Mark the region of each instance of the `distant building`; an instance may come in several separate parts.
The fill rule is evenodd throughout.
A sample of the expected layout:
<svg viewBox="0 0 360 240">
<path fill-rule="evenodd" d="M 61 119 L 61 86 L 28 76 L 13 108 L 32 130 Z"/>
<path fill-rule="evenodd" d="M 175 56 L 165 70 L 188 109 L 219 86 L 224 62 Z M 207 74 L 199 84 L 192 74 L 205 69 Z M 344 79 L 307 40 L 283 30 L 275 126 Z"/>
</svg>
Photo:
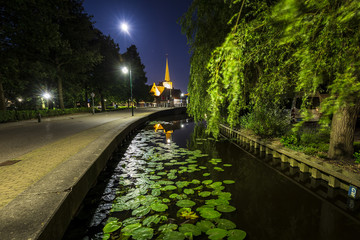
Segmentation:
<svg viewBox="0 0 360 240">
<path fill-rule="evenodd" d="M 175 89 L 173 88 L 173 84 L 170 80 L 170 77 L 168 63 L 168 59 L 166 56 L 166 64 L 165 77 L 164 81 L 159 82 L 157 86 L 154 82 L 150 92 L 154 97 L 154 105 L 159 106 L 165 107 L 166 106 L 178 106 L 182 105 L 181 89 Z"/>
</svg>

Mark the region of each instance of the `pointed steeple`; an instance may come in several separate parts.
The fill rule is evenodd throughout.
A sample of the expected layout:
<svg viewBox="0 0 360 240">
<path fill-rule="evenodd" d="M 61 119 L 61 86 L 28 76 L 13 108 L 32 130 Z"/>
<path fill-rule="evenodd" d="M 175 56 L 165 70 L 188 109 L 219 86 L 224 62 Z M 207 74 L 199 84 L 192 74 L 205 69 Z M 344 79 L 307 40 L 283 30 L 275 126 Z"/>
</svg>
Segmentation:
<svg viewBox="0 0 360 240">
<path fill-rule="evenodd" d="M 166 82 L 170 82 L 170 77 L 168 65 L 168 56 L 166 53 L 166 67 L 165 76 L 165 80 Z"/>
</svg>

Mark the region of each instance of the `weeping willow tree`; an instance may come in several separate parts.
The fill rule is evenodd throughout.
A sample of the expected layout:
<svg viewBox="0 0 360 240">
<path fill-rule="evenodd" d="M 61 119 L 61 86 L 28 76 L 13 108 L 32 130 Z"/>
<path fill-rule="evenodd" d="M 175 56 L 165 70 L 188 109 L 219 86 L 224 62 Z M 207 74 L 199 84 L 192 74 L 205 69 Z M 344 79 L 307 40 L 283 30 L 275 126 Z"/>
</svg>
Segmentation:
<svg viewBox="0 0 360 240">
<path fill-rule="evenodd" d="M 321 109 L 324 118 L 332 116 L 330 146 L 328 154 L 330 158 L 342 159 L 351 157 L 353 152 L 353 144 L 356 119 L 360 109 L 360 85 L 359 81 L 360 47 L 360 2 L 354 0 L 350 1 L 332 0 L 308 0 L 252 1 L 242 0 L 241 9 L 230 22 L 233 26 L 222 45 L 214 49 L 207 65 L 209 76 L 207 83 L 197 86 L 207 93 L 207 110 L 209 131 L 217 136 L 219 123 L 225 122 L 233 127 L 239 123 L 240 112 L 249 108 L 266 108 L 269 104 L 275 106 L 287 96 L 302 92 L 304 99 L 318 91 L 326 92 L 330 96 L 322 104 Z M 193 111 L 204 112 L 203 106 L 194 106 Z"/>
</svg>

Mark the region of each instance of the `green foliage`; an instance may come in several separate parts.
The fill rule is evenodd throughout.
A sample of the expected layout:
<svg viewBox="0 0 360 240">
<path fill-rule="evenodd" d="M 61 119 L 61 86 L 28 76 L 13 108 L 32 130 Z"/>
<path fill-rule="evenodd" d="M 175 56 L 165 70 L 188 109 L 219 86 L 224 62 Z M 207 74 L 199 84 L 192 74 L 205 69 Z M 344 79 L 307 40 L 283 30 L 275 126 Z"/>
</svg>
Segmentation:
<svg viewBox="0 0 360 240">
<path fill-rule="evenodd" d="M 283 135 L 291 128 L 290 123 L 290 116 L 285 112 L 280 109 L 269 107 L 265 107 L 263 108 L 258 108 L 251 112 L 245 115 L 240 118 L 240 126 L 246 129 L 250 129 L 251 130 L 258 135 L 265 137 L 275 137 Z"/>
<path fill-rule="evenodd" d="M 355 152 L 353 155 L 355 159 L 355 163 L 360 164 L 360 152 Z"/>
</svg>

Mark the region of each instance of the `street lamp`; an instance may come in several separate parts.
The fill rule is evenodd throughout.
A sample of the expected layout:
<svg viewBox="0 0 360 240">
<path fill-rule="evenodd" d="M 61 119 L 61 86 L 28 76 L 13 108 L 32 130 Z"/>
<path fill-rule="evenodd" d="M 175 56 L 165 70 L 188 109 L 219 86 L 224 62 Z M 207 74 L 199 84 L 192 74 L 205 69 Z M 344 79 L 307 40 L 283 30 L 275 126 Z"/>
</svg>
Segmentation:
<svg viewBox="0 0 360 240">
<path fill-rule="evenodd" d="M 132 88 L 132 80 L 131 71 L 131 67 L 130 65 L 128 69 L 125 65 L 122 69 L 122 72 L 125 74 L 129 73 L 130 88 L 131 92 L 131 96 L 132 112 L 132 116 L 134 116 L 133 103 Z"/>
<path fill-rule="evenodd" d="M 43 96 L 47 101 L 47 106 L 49 110 L 49 99 L 51 99 L 51 97 L 52 97 L 50 93 L 46 92 L 43 94 Z"/>
</svg>

